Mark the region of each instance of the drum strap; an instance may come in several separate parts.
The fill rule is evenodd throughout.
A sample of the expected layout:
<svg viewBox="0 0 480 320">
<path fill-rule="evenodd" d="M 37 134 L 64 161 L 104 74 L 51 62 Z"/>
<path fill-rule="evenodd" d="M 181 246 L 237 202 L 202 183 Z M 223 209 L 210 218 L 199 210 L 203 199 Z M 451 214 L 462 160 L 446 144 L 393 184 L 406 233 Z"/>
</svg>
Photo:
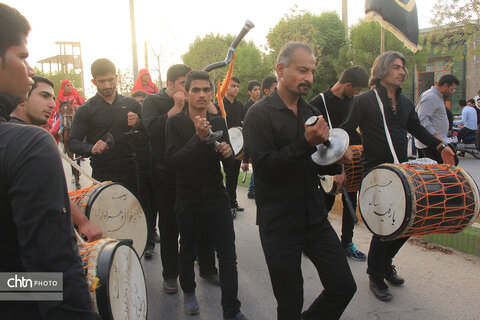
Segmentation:
<svg viewBox="0 0 480 320">
<path fill-rule="evenodd" d="M 329 126 L 330 129 L 332 129 L 332 126 L 328 111 L 325 98 L 323 93 L 320 93 L 320 95 L 323 101 L 326 113 Z"/>
<path fill-rule="evenodd" d="M 386 121 L 384 111 L 384 106 L 380 98 L 376 89 L 374 89 L 374 90 L 378 103 L 382 116 L 382 118 L 384 125 L 387 141 L 389 145 L 390 149 L 391 152 L 394 159 L 394 163 L 397 164 L 399 164 L 399 162 L 395 151 L 393 145 L 391 138 Z"/>
</svg>

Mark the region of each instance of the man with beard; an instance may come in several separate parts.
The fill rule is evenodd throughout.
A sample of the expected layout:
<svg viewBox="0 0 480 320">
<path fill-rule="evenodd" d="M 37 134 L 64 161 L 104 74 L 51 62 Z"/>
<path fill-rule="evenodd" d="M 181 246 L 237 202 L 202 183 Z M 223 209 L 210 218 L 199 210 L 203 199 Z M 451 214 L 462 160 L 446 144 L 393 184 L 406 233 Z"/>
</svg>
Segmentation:
<svg viewBox="0 0 480 320">
<path fill-rule="evenodd" d="M 453 94 L 459 84 L 459 80 L 454 75 L 448 74 L 441 77 L 436 85 L 432 86 L 429 90 L 423 92 L 420 98 L 419 103 L 416 109 L 421 124 L 433 135 L 444 143 L 448 145 L 450 141 L 448 137 L 449 125 L 449 121 L 445 105 L 445 100 Z M 441 165 L 443 162 L 440 153 L 434 148 L 428 147 L 417 139 L 415 139 L 415 144 L 418 149 L 419 156 L 423 158 L 429 158 L 436 161 Z"/>
<path fill-rule="evenodd" d="M 69 140 L 69 150 L 84 157 L 91 157 L 92 177 L 100 181 L 110 181 L 122 183 L 136 196 L 138 196 L 138 177 L 134 149 L 130 142 L 129 129 L 142 126 L 139 120 L 140 105 L 134 98 L 122 96 L 116 92 L 117 78 L 115 65 L 109 60 L 103 58 L 95 61 L 91 66 L 92 82 L 97 88 L 97 94 L 80 107 L 75 115 Z M 111 134 L 114 143 L 111 149 L 107 144 L 106 134 Z"/>
<path fill-rule="evenodd" d="M 0 301 L 0 313 L 2 319 L 96 319 L 72 228 L 69 201 L 63 168 L 56 144 L 49 133 L 43 129 L 33 126 L 7 122 L 10 118 L 9 114 L 15 109 L 20 102 L 25 101 L 33 82 L 30 78 L 35 73 L 26 60 L 29 54 L 26 44 L 30 26 L 27 20 L 16 10 L 0 2 L 0 159 L 0 237 L 0 247 L 3 254 L 0 260 L 0 272 L 15 276 L 21 272 L 62 273 L 63 287 L 61 297 L 48 301 L 45 295 L 36 298 L 29 292 L 19 293 L 24 300 L 8 301 Z M 27 274 L 27 278 L 36 276 Z"/>
<path fill-rule="evenodd" d="M 277 319 L 282 320 L 317 319 L 339 319 L 355 293 L 356 286 L 341 244 L 337 235 L 327 219 L 324 194 L 319 187 L 318 173 L 324 173 L 333 175 L 341 173 L 341 164 L 320 168 L 310 157 L 316 150 L 317 145 L 327 141 L 329 134 L 328 126 L 318 110 L 304 101 L 301 96 L 307 95 L 312 85 L 316 64 L 311 47 L 305 43 L 289 42 L 280 50 L 275 69 L 278 77 L 277 90 L 251 107 L 245 121 L 244 131 L 252 158 L 255 177 L 257 216 L 261 243 L 269 271 L 273 289 L 277 302 Z M 308 309 L 302 313 L 303 297 L 303 281 L 301 263 L 303 253 L 310 259 L 317 269 L 324 289 Z M 341 161 L 351 160 L 351 152 L 348 150 Z M 313 116 L 317 121 L 310 126 L 304 123 Z"/>
</svg>

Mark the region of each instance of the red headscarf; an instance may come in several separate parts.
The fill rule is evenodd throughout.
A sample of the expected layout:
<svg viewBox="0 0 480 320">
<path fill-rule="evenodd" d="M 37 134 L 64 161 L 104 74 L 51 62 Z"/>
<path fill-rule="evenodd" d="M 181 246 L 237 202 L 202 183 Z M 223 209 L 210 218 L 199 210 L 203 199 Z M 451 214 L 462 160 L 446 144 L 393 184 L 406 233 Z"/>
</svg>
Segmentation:
<svg viewBox="0 0 480 320">
<path fill-rule="evenodd" d="M 72 84 L 69 80 L 65 80 L 61 82 L 61 87 L 58 93 L 56 103 L 56 107 L 52 112 L 50 117 L 48 121 L 52 127 L 58 117 L 58 107 L 60 106 L 60 102 L 62 101 L 69 100 L 73 100 L 73 105 L 74 107 L 79 106 L 85 103 L 85 101 L 82 97 L 77 90 L 74 89 Z M 65 95 L 64 90 L 65 85 L 66 85 L 68 84 L 72 85 L 72 91 L 69 95 Z"/>
<path fill-rule="evenodd" d="M 154 84 L 149 73 L 147 69 L 140 69 L 138 77 L 132 89 L 132 93 L 138 90 L 142 90 L 148 93 L 149 94 L 153 94 L 159 92 L 159 91 L 158 87 Z M 148 82 L 147 87 L 143 85 L 141 80 L 144 75 L 148 75 Z"/>
</svg>

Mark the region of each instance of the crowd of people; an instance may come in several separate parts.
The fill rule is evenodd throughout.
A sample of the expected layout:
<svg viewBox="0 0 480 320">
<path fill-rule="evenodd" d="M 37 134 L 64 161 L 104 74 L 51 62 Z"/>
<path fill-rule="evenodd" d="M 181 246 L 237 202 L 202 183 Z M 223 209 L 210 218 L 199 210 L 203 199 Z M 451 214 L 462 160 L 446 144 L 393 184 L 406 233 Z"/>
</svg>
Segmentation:
<svg viewBox="0 0 480 320">
<path fill-rule="evenodd" d="M 444 102 L 460 83 L 453 75 L 443 76 L 436 85 L 422 95 L 417 109 L 401 92 L 400 88 L 408 76 L 405 57 L 400 52 L 388 51 L 377 57 L 369 73 L 359 65 L 347 68 L 334 85 L 308 103 L 303 98 L 312 87 L 316 65 L 314 53 L 308 43 L 288 42 L 280 50 L 275 67 L 276 77 L 248 81 L 249 100 L 244 104 L 237 99 L 240 79 L 232 77 L 223 102 L 227 119 L 221 117 L 219 107 L 212 102 L 212 82 L 208 73 L 178 63 L 168 68 L 166 87 L 159 90 L 147 70 L 142 69 L 129 97 L 118 94 L 116 66 L 108 59 L 100 58 L 91 65 L 92 81 L 98 92 L 85 102 L 69 81 L 63 81 L 56 99 L 52 81 L 35 75 L 28 62 L 27 36 L 30 30 L 28 20 L 13 8 L 0 3 L 0 239 L 6 256 L 0 263 L 1 272 L 43 271 L 63 273 L 63 301 L 0 302 L 0 314 L 8 319 L 96 319 L 73 232 L 72 223 L 91 241 L 103 235 L 68 198 L 65 176 L 54 138 L 60 117 L 54 110 L 64 101 L 72 101 L 76 111 L 68 141 L 68 150 L 90 160 L 93 179 L 121 183 L 139 199 L 147 218 L 148 232 L 145 258 L 153 257 L 158 227 L 164 291 L 171 295 L 183 290 L 185 313 L 192 315 L 200 313 L 196 290 L 194 263 L 198 259 L 200 276 L 221 287 L 223 319 L 249 319 L 240 310 L 234 219 L 243 209 L 238 202 L 236 191 L 239 172 L 253 169 L 247 196 L 256 202 L 259 234 L 277 304 L 277 319 L 339 319 L 358 289 L 346 258 L 366 261 L 371 291 L 378 300 L 387 301 L 393 298 L 385 281 L 398 287 L 405 282 L 393 264 L 393 259 L 409 237 L 386 241 L 373 234 L 367 255 L 356 248 L 353 240 L 354 218 L 344 209 L 340 240 L 327 219 L 335 199 L 320 188 L 318 174 L 331 174 L 339 187 L 346 179 L 344 164 L 350 162 L 353 154 L 349 150 L 333 165 L 319 166 L 311 158 L 317 146 L 329 140 L 329 128 L 342 128 L 348 133 L 351 145 L 363 145 L 363 176 L 379 164 L 407 161 L 407 132 L 416 137 L 420 153 L 441 163 L 455 164 L 454 154 L 447 141 L 449 122 Z M 315 265 L 324 289 L 303 313 L 302 253 Z M 469 100 L 462 112 L 460 136 L 477 129 L 476 100 Z M 243 127 L 244 143 L 243 161 L 234 158 L 228 131 L 231 127 Z M 209 141 L 212 131 L 222 131 L 221 137 L 214 142 Z M 356 207 L 357 192 L 342 195 L 350 198 Z M 306 124 L 311 117 L 317 118 L 314 122 Z"/>
</svg>

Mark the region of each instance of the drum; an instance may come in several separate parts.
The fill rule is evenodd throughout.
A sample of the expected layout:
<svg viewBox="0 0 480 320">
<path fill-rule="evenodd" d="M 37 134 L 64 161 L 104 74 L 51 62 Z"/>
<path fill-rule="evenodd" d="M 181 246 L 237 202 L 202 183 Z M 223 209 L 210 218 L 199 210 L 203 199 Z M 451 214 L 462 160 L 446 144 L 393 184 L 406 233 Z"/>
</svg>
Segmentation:
<svg viewBox="0 0 480 320">
<path fill-rule="evenodd" d="M 336 195 L 340 193 L 341 189 L 339 189 L 334 181 L 334 176 L 327 175 L 321 176 L 323 175 L 319 175 L 320 183 L 325 193 L 332 195 Z"/>
<path fill-rule="evenodd" d="M 233 127 L 229 129 L 228 128 L 228 132 L 232 149 L 235 159 L 240 160 L 242 159 L 244 150 L 244 145 L 243 132 L 241 127 Z"/>
<path fill-rule="evenodd" d="M 113 183 L 107 181 L 76 191 L 70 192 L 69 196 L 73 203 L 80 207 L 89 220 L 97 226 L 103 232 L 103 236 L 118 239 L 129 239 L 133 240 L 133 247 L 139 256 L 142 256 L 146 246 L 147 240 L 147 224 L 145 215 L 138 200 L 129 190 L 119 183 Z"/>
<path fill-rule="evenodd" d="M 346 174 L 346 180 L 345 185 L 347 192 L 355 192 L 359 191 L 360 187 L 362 174 L 363 166 L 360 162 L 360 160 L 363 150 L 363 145 L 352 145 L 348 147 L 352 152 L 353 156 L 352 157 L 352 162 L 344 165 L 344 169 Z"/>
<path fill-rule="evenodd" d="M 371 232 L 387 240 L 391 240 L 403 237 L 436 233 L 455 233 L 463 231 L 475 221 L 479 212 L 479 191 L 473 179 L 462 169 L 457 167 L 442 165 L 383 164 L 374 168 L 362 180 L 359 198 L 359 207 L 361 215 L 366 225 Z"/>
<path fill-rule="evenodd" d="M 146 285 L 143 269 L 139 259 L 135 251 L 127 241 L 120 241 L 109 238 L 105 238 L 100 240 L 88 243 L 78 249 L 84 267 L 88 285 L 94 309 L 100 316 L 102 320 L 139 319 L 147 319 L 147 313 L 148 309 Z"/>
</svg>

